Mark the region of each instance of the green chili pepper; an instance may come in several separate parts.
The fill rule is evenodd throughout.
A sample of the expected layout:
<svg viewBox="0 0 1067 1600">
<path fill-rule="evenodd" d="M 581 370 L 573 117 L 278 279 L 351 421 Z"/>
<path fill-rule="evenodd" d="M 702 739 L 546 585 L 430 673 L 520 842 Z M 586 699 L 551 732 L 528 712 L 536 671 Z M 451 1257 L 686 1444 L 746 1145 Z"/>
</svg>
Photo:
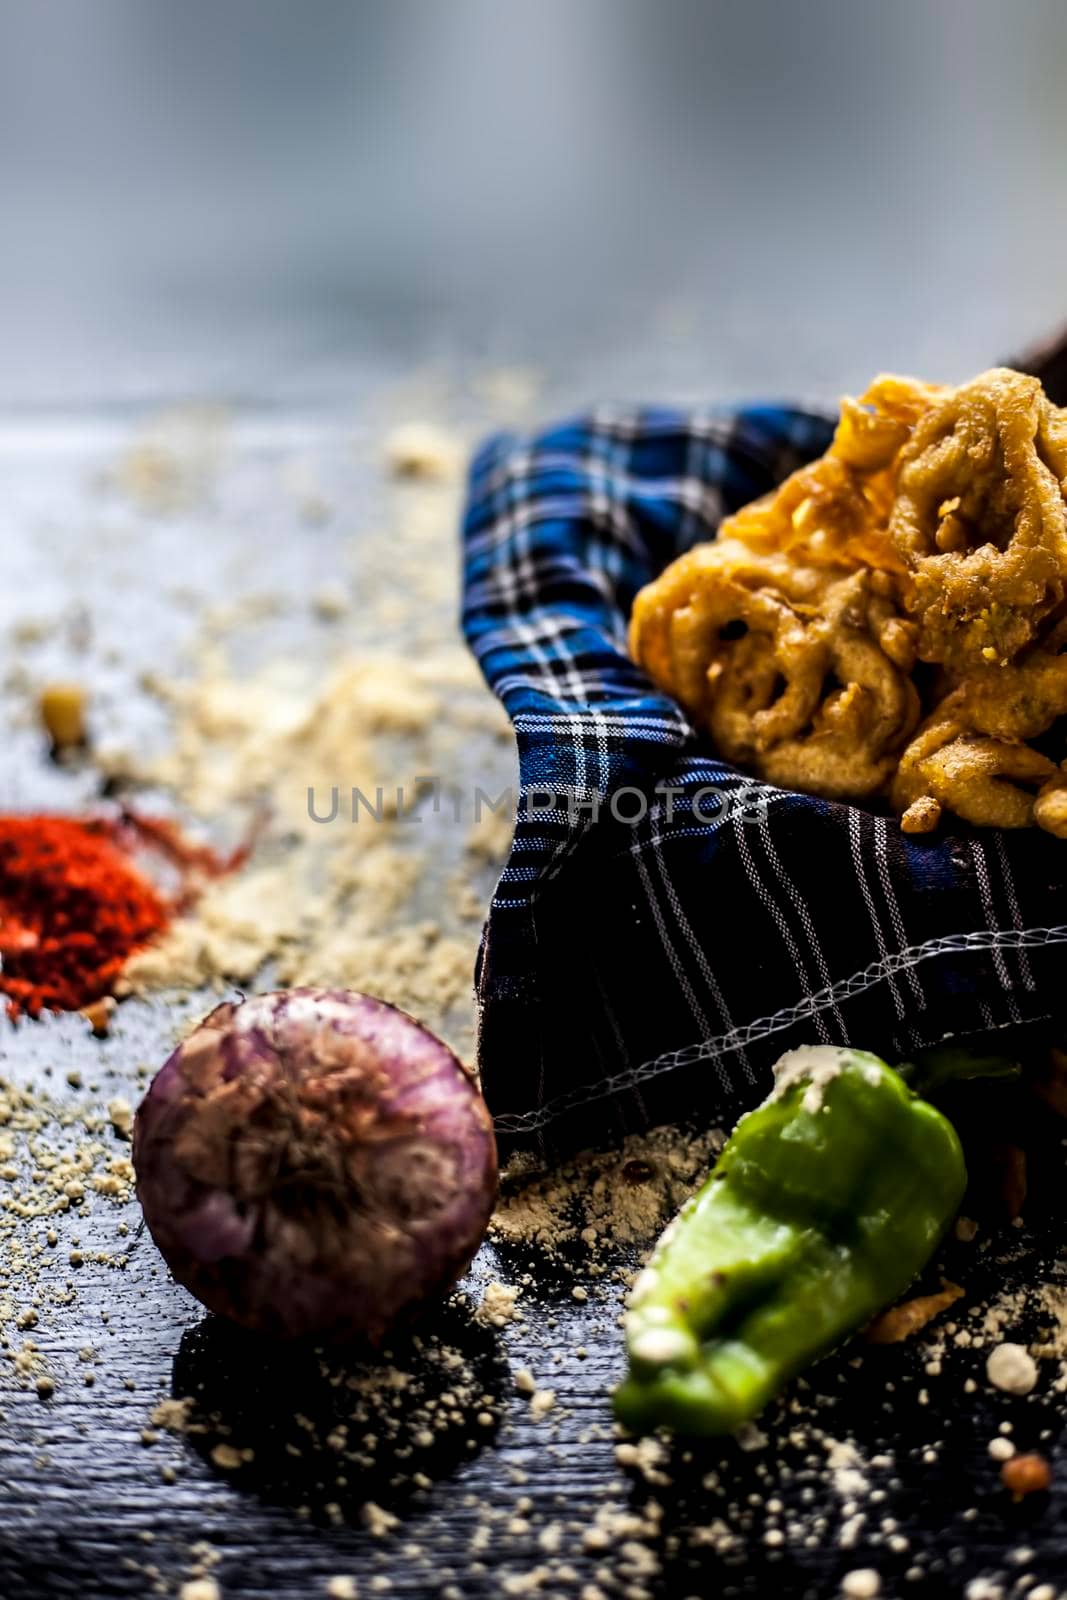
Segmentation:
<svg viewBox="0 0 1067 1600">
<path fill-rule="evenodd" d="M 731 1432 L 757 1414 L 793 1374 L 838 1343 L 900 1295 L 927 1262 L 962 1200 L 967 1179 L 961 1147 L 953 1127 L 934 1107 L 914 1096 L 897 1073 L 876 1056 L 861 1051 L 814 1046 L 782 1057 L 771 1098 L 741 1120 L 707 1181 L 666 1229 L 632 1291 L 626 1325 L 630 1372 L 615 1394 L 616 1414 L 637 1433 L 663 1426 L 691 1435 Z"/>
</svg>

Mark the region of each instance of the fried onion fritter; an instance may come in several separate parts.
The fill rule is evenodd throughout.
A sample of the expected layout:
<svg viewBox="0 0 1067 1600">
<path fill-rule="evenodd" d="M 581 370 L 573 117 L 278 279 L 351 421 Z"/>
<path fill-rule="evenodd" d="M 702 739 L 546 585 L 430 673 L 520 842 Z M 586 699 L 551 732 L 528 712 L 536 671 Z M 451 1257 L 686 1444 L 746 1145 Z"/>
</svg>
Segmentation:
<svg viewBox="0 0 1067 1600">
<path fill-rule="evenodd" d="M 1060 837 L 1067 837 L 1067 775 L 1026 742 L 1043 736 L 1067 711 L 1067 654 L 1059 654 L 1066 625 L 1061 622 L 1041 644 L 1031 647 L 1013 663 L 1000 667 L 985 665 L 968 675 L 939 702 L 933 716 L 903 753 L 891 793 L 906 832 L 928 831 L 938 824 L 942 807 L 980 826 L 1018 827 L 1033 823 Z M 1036 798 L 1022 789 L 1010 802 L 1003 794 L 1008 780 L 1042 786 Z"/>
<path fill-rule="evenodd" d="M 768 558 L 754 559 L 733 541 L 695 549 L 640 594 L 631 622 L 630 651 L 660 686 L 674 695 L 695 723 L 708 729 L 719 751 L 731 761 L 751 765 L 776 784 L 842 797 L 874 793 L 893 770 L 894 758 L 919 718 L 919 701 L 908 675 L 914 660 L 914 629 L 901 618 L 885 575 L 861 569 L 777 568 L 782 587 L 774 584 Z"/>
<path fill-rule="evenodd" d="M 658 686 L 678 699 L 689 714 L 699 720 L 705 697 L 704 676 L 717 632 L 739 618 L 724 614 L 731 609 L 722 597 L 725 588 L 736 605 L 744 605 L 747 594 L 765 591 L 802 610 L 816 602 L 828 583 L 827 573 L 797 564 L 778 552 L 757 553 L 739 542 L 723 537 L 712 543 L 698 545 L 674 561 L 658 579 L 644 587 L 636 597 L 629 625 L 629 651 Z M 695 679 L 693 667 L 698 642 L 707 634 L 702 673 Z"/>
<path fill-rule="evenodd" d="M 836 584 L 827 596 L 816 625 L 829 653 L 829 674 L 823 685 L 823 695 L 809 727 L 766 746 L 760 764 L 762 774 L 775 784 L 839 799 L 865 798 L 881 789 L 895 768 L 898 753 L 920 717 L 919 696 L 903 667 L 891 658 L 880 639 L 884 626 L 894 621 L 887 598 L 877 593 L 870 573 L 859 570 Z"/>
<path fill-rule="evenodd" d="M 825 456 L 793 473 L 777 490 L 743 508 L 723 523 L 720 537 L 736 539 L 762 552 L 782 551 L 807 564 L 859 566 L 902 572 L 907 565 L 891 541 L 887 527 L 894 499 L 893 475 L 897 457 L 921 419 L 951 391 L 899 377 L 882 374 L 859 399 L 845 397 L 835 435 Z"/>
<path fill-rule="evenodd" d="M 1035 638 L 1042 621 L 1064 597 L 1067 568 L 1067 506 L 1063 495 L 1067 470 L 1067 435 L 1061 414 L 1052 407 L 1037 379 L 1006 369 L 993 369 L 945 396 L 917 425 L 899 455 L 889 537 L 909 572 L 907 605 L 919 621 L 919 657 L 960 672 L 985 662 L 1006 663 Z"/>
<path fill-rule="evenodd" d="M 659 686 L 677 699 L 695 723 L 706 726 L 721 699 L 724 676 L 733 689 L 731 715 L 722 714 L 711 731 L 730 760 L 746 761 L 767 737 L 780 736 L 801 726 L 814 711 L 824 670 L 826 650 L 806 628 L 805 617 L 813 616 L 833 574 L 795 564 L 779 554 L 757 555 L 736 541 L 723 540 L 693 548 L 637 596 L 630 623 L 630 652 Z M 762 717 L 766 731 L 761 737 L 756 731 Z"/>
<path fill-rule="evenodd" d="M 892 785 L 891 798 L 901 814 L 904 832 L 928 831 L 921 823 L 932 816 L 935 827 L 944 808 L 978 827 L 1022 828 L 1033 824 L 1036 790 L 1057 772 L 1056 764 L 1026 744 L 971 734 L 952 718 L 935 716 L 903 752 Z"/>
<path fill-rule="evenodd" d="M 1047 779 L 1039 791 L 1034 804 L 1034 820 L 1039 826 L 1059 838 L 1067 838 L 1067 771 L 1062 764 Z"/>
<path fill-rule="evenodd" d="M 1028 740 L 1038 738 L 1047 731 L 1058 718 L 1067 715 L 1067 656 L 1043 643 L 1031 648 L 1014 662 L 1001 667 L 984 666 L 965 677 L 944 699 L 942 707 L 946 713 L 955 715 L 971 731 L 1007 740 Z"/>
<path fill-rule="evenodd" d="M 678 699 L 695 725 L 707 731 L 722 755 L 777 785 L 845 801 L 887 796 L 907 833 L 930 833 L 947 811 L 978 827 L 1039 827 L 1067 839 L 1067 759 L 1060 768 L 1048 753 L 1067 726 L 1067 412 L 1051 406 L 1035 378 L 995 368 L 957 389 L 883 375 L 858 400 L 844 399 L 834 439 L 824 457 L 794 473 L 775 491 L 725 520 L 718 541 L 693 548 L 639 593 L 630 623 L 630 651 L 661 689 Z"/>
</svg>

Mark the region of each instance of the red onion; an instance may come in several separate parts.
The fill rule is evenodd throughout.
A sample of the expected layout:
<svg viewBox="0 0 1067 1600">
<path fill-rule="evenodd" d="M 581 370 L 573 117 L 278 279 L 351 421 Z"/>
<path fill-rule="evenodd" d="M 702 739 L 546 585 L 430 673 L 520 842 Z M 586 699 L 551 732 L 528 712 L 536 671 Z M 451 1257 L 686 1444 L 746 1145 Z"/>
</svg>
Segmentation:
<svg viewBox="0 0 1067 1600">
<path fill-rule="evenodd" d="M 447 1045 L 407 1014 L 377 999 L 341 990 L 297 989 L 219 1005 L 161 1067 L 137 1112 L 133 1151 L 138 1194 L 149 1229 L 175 1277 L 209 1308 L 249 1327 L 281 1337 L 368 1338 L 378 1343 L 394 1324 L 436 1291 L 447 1288 L 469 1263 L 484 1233 L 497 1191 L 496 1149 L 489 1113 L 471 1077 Z"/>
</svg>

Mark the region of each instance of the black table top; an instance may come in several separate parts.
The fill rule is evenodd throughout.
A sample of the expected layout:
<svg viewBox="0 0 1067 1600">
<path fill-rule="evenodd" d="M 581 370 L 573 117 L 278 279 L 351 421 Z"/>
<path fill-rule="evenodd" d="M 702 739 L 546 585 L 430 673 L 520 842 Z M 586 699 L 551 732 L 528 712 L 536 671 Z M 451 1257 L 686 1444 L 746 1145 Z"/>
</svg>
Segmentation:
<svg viewBox="0 0 1067 1600">
<path fill-rule="evenodd" d="M 847 1573 L 878 1571 L 882 1595 L 1015 1595 L 1023 1577 L 1067 1588 L 1059 1361 L 1044 1361 L 1034 1395 L 1011 1398 L 987 1384 L 984 1359 L 998 1338 L 1030 1339 L 1046 1323 L 1035 1287 L 1060 1273 L 1057 1229 L 1008 1229 L 948 1248 L 945 1266 L 966 1297 L 922 1338 L 899 1348 L 842 1350 L 811 1373 L 741 1443 L 633 1446 L 613 1430 L 608 1394 L 622 1367 L 618 1316 L 634 1253 L 625 1246 L 572 1247 L 551 1262 L 533 1244 L 487 1243 L 460 1295 L 432 1316 L 417 1345 L 398 1339 L 391 1365 L 413 1375 L 402 1405 L 356 1354 L 324 1358 L 266 1348 L 210 1318 L 170 1279 L 140 1223 L 136 1201 L 99 1198 L 54 1218 L 58 1246 L 23 1264 L 50 1224 L 18 1217 L 6 1179 L 0 1189 L 0 1310 L 8 1360 L 0 1363 L 0 1596 L 99 1597 L 173 1593 L 206 1572 L 225 1596 L 304 1600 L 349 1575 L 363 1596 L 543 1596 L 836 1595 Z M 326 622 L 304 603 L 346 540 L 383 512 L 375 451 L 353 448 L 351 415 L 290 421 L 237 418 L 217 493 L 175 515 L 98 496 L 95 481 L 127 442 L 126 422 L 52 426 L 5 449 L 4 540 L 15 566 L 0 607 L 7 753 L 0 789 L 2 809 L 79 808 L 99 791 L 98 773 L 56 770 L 26 710 L 34 681 L 75 669 L 89 676 L 127 740 L 161 738 L 159 708 L 138 688 L 146 669 L 175 671 L 192 634 L 189 606 L 174 597 L 175 568 L 196 597 L 281 586 L 289 601 L 258 624 L 257 650 L 331 652 Z M 129 999 L 103 1041 L 75 1016 L 0 1027 L 0 1077 L 72 1106 L 131 1099 L 209 995 Z M 309 536 L 277 501 L 277 470 L 295 455 L 308 459 L 344 512 Z M 1020 1448 L 1041 1448 L 1053 1464 L 1052 1493 L 1013 1505 L 988 1445 L 1002 1430 Z M 491 1280 L 519 1285 L 518 1317 L 497 1328 L 473 1315 Z M 151 1422 L 161 1399 L 193 1397 L 186 1433 Z M 431 1445 L 411 1446 L 410 1419 L 445 1418 Z M 96 1137 L 108 1157 L 126 1149 L 104 1118 Z M 37 1346 L 24 1373 L 13 1357 L 29 1338 Z M 37 1298 L 37 1325 L 20 1329 L 17 1318 Z M 294 542 L 313 540 L 313 559 L 293 560 Z M 38 1394 L 38 1372 L 51 1374 L 55 1392 Z M 498 776 L 509 771 L 510 754 L 500 745 Z"/>
</svg>

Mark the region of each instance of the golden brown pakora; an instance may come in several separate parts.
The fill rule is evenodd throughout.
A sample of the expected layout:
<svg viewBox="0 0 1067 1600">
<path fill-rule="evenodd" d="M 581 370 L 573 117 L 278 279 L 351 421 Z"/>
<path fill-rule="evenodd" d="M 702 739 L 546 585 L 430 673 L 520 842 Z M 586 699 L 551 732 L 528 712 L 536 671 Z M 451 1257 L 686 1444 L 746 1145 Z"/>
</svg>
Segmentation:
<svg viewBox="0 0 1067 1600">
<path fill-rule="evenodd" d="M 903 752 L 891 785 L 891 800 L 901 815 L 904 832 L 927 832 L 938 824 L 943 810 L 949 810 L 976 826 L 1014 829 L 1033 825 L 1036 791 L 1057 771 L 1055 763 L 1026 744 L 973 734 L 951 717 L 935 715 Z"/>
<path fill-rule="evenodd" d="M 1042 623 L 1064 597 L 1067 574 L 1067 509 L 1063 493 L 1067 469 L 1067 421 L 1049 402 L 1038 379 L 998 367 L 949 393 L 918 422 L 897 460 L 894 504 L 889 524 L 890 541 L 907 568 L 907 607 L 919 621 L 919 657 L 961 673 L 983 663 L 1006 664 L 1037 637 Z"/>
<path fill-rule="evenodd" d="M 889 797 L 909 834 L 932 831 L 948 810 L 977 826 L 1039 826 L 1067 838 L 1067 774 L 1046 751 L 1067 713 L 1067 413 L 1052 406 L 1035 378 L 995 368 L 957 389 L 883 375 L 858 399 L 846 399 L 827 454 L 724 522 L 718 540 L 689 551 L 637 595 L 630 626 L 630 651 L 660 688 L 676 697 L 724 756 L 778 785 L 843 800 Z"/>
<path fill-rule="evenodd" d="M 660 686 L 675 696 L 695 723 L 707 727 L 719 751 L 731 761 L 751 765 L 776 784 L 842 797 L 872 794 L 887 781 L 896 753 L 919 719 L 919 698 L 908 677 L 914 658 L 914 629 L 899 613 L 887 574 L 860 569 L 782 567 L 773 576 L 765 557 L 756 564 L 732 542 L 691 552 L 639 596 L 631 619 L 630 650 Z"/>
<path fill-rule="evenodd" d="M 905 378 L 882 374 L 859 399 L 845 397 L 834 437 L 825 455 L 793 473 L 776 491 L 759 499 L 724 521 L 720 537 L 737 540 L 762 553 L 783 552 L 808 565 L 861 566 L 903 572 L 904 563 L 888 535 L 888 521 L 893 502 L 894 462 L 920 420 L 951 391 Z"/>
</svg>

